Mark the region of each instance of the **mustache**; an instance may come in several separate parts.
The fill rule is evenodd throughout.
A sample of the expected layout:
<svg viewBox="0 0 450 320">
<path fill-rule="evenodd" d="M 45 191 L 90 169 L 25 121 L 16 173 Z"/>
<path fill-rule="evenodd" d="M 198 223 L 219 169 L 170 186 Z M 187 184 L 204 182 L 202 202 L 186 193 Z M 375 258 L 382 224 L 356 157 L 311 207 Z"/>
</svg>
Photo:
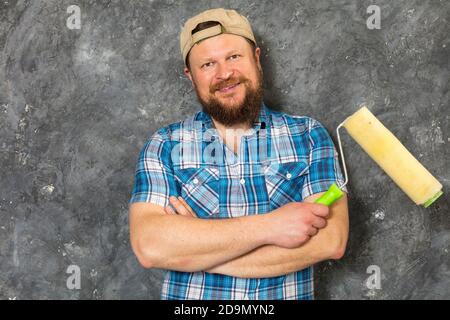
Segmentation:
<svg viewBox="0 0 450 320">
<path fill-rule="evenodd" d="M 212 94 L 216 91 L 230 86 L 235 85 L 239 83 L 244 84 L 248 82 L 248 79 L 242 76 L 239 77 L 233 78 L 232 78 L 222 82 L 216 84 L 210 88 L 210 93 Z"/>
</svg>

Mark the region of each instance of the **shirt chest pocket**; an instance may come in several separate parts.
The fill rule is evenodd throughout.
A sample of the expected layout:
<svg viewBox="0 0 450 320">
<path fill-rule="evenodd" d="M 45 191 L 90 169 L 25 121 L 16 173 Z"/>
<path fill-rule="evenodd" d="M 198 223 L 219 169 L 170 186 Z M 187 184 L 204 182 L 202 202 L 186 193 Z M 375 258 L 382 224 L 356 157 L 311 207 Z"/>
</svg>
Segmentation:
<svg viewBox="0 0 450 320">
<path fill-rule="evenodd" d="M 182 197 L 200 218 L 211 218 L 216 216 L 219 212 L 219 172 L 217 168 L 203 167 L 198 168 L 190 168 L 180 169 L 175 172 L 175 174 L 181 186 L 181 195 Z"/>
<path fill-rule="evenodd" d="M 303 161 L 297 161 L 299 162 L 278 163 L 274 163 L 266 167 L 265 172 L 265 180 L 270 203 L 271 211 L 287 203 L 296 201 L 297 202 L 302 201 L 302 190 L 305 179 L 309 171 L 309 165 Z"/>
</svg>

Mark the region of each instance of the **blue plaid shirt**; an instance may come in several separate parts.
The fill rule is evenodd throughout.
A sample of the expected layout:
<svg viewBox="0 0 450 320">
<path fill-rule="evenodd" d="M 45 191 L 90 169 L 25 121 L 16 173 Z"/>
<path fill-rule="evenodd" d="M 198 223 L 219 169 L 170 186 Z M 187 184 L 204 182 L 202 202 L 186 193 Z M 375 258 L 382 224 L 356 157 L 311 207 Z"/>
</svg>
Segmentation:
<svg viewBox="0 0 450 320">
<path fill-rule="evenodd" d="M 224 142 L 214 127 L 211 117 L 203 111 L 197 112 L 186 120 L 171 124 L 158 130 L 145 144 L 141 151 L 137 162 L 134 185 L 130 202 L 149 202 L 163 206 L 169 205 L 169 195 L 182 196 L 198 216 L 203 219 L 220 219 L 267 213 L 289 202 L 300 201 L 314 194 L 326 191 L 333 182 L 344 183 L 335 147 L 326 129 L 316 120 L 303 116 L 295 116 L 271 110 L 263 103 L 259 117 L 253 124 L 253 128 L 242 137 L 238 153 L 234 153 Z M 241 278 L 205 272 L 189 272 L 167 271 L 163 283 L 161 299 L 172 299 L 313 299 L 313 267 L 281 276 L 264 278 Z"/>
</svg>

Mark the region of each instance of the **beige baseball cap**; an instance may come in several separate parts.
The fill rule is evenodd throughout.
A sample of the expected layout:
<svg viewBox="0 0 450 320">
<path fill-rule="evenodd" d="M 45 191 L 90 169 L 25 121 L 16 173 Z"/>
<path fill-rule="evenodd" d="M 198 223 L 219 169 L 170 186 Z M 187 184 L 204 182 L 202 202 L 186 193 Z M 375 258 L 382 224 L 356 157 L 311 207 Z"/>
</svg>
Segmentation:
<svg viewBox="0 0 450 320">
<path fill-rule="evenodd" d="M 229 10 L 221 8 L 217 8 L 204 11 L 188 20 L 183 27 L 180 36 L 180 47 L 184 62 L 186 63 L 186 58 L 189 52 L 194 45 L 204 39 L 224 33 L 239 35 L 251 40 L 256 46 L 256 41 L 249 22 L 246 18 L 234 10 Z M 215 21 L 221 24 L 200 31 L 193 34 L 191 33 L 197 26 L 199 24 L 207 21 Z"/>
</svg>

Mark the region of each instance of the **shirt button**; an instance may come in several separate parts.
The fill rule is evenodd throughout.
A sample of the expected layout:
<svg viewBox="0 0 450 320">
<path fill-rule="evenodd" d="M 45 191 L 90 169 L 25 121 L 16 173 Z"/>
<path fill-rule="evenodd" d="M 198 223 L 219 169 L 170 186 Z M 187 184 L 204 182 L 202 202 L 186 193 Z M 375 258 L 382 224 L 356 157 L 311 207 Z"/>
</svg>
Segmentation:
<svg viewBox="0 0 450 320">
<path fill-rule="evenodd" d="M 240 179 L 240 182 L 242 185 L 245 184 L 245 179 Z"/>
<path fill-rule="evenodd" d="M 287 173 L 286 176 L 287 179 L 290 179 L 292 177 L 291 173 Z"/>
<path fill-rule="evenodd" d="M 198 184 L 198 182 L 199 182 L 197 178 L 194 178 L 193 181 L 194 184 Z"/>
</svg>

